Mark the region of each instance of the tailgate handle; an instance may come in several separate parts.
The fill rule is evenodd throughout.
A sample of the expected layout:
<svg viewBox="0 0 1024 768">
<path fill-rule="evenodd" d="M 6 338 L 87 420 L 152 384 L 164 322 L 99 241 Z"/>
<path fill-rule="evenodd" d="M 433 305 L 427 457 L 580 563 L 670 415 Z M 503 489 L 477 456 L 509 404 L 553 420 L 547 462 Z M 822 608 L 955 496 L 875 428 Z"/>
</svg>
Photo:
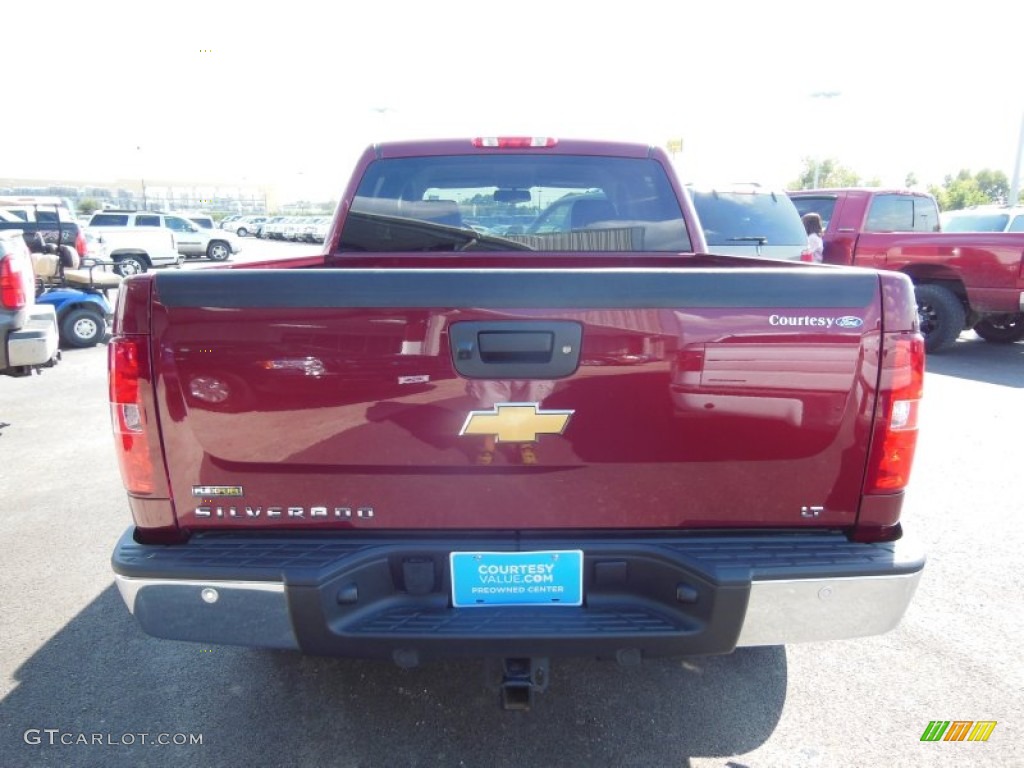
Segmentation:
<svg viewBox="0 0 1024 768">
<path fill-rule="evenodd" d="M 550 331 L 502 331 L 490 330 L 477 333 L 477 346 L 481 360 L 486 363 L 521 362 L 546 363 L 551 361 L 554 339 L 554 333 Z"/>
<path fill-rule="evenodd" d="M 583 326 L 573 321 L 463 321 L 450 324 L 449 332 L 454 366 L 459 374 L 468 378 L 495 379 L 555 379 L 571 375 L 578 368 Z"/>
</svg>

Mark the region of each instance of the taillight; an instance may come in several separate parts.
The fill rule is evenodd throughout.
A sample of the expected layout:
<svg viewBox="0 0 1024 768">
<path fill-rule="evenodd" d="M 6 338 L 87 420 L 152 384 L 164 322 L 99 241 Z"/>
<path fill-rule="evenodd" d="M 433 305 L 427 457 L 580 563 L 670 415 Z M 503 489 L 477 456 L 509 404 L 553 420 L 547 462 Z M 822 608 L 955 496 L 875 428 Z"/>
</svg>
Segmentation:
<svg viewBox="0 0 1024 768">
<path fill-rule="evenodd" d="M 88 252 L 88 245 L 83 231 L 79 227 L 75 242 L 75 248 L 81 258 L 87 257 Z"/>
<path fill-rule="evenodd" d="M 704 366 L 704 349 L 703 345 L 694 345 L 677 351 L 676 355 L 675 368 L 677 372 L 699 372 L 703 370 Z"/>
<path fill-rule="evenodd" d="M 157 470 L 159 459 L 155 438 L 147 409 L 147 402 L 151 402 L 152 387 L 148 338 L 143 336 L 122 336 L 111 341 L 108 348 L 109 397 L 116 450 L 124 486 L 129 493 L 140 495 L 167 495 L 166 480 Z"/>
<path fill-rule="evenodd" d="M 554 147 L 557 143 L 557 139 L 549 137 L 478 137 L 473 139 L 472 143 L 474 147 L 480 148 L 484 147 L 506 149 L 545 148 Z"/>
<path fill-rule="evenodd" d="M 924 339 L 917 333 L 885 334 L 880 382 L 879 415 L 876 420 L 875 435 L 872 444 L 865 490 L 867 494 L 894 493 L 903 490 L 909 481 L 918 436 L 918 409 L 923 390 L 925 360 Z"/>
<path fill-rule="evenodd" d="M 5 257 L 0 257 L 0 305 L 9 310 L 21 310 L 28 304 L 29 271 L 25 259 L 19 257 L 16 252 Z"/>
</svg>

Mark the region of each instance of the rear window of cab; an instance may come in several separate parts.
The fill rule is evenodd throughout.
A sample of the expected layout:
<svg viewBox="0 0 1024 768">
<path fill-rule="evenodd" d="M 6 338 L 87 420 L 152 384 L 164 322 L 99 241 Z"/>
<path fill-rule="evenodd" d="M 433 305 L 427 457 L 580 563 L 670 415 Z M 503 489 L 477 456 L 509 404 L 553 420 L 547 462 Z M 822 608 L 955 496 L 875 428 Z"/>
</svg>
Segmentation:
<svg viewBox="0 0 1024 768">
<path fill-rule="evenodd" d="M 652 159 L 511 152 L 507 154 L 437 156 L 381 159 L 371 163 L 361 181 L 345 222 L 337 252 L 417 252 L 479 250 L 496 251 L 621 252 L 692 252 L 691 241 L 675 192 L 663 166 Z"/>
</svg>

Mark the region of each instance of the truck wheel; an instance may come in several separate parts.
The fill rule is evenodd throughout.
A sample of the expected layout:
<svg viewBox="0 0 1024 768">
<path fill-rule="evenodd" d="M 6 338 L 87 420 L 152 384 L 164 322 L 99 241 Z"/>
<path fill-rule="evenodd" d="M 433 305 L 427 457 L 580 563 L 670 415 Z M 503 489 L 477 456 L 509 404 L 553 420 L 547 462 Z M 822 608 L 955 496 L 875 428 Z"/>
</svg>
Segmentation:
<svg viewBox="0 0 1024 768">
<path fill-rule="evenodd" d="M 147 270 L 147 263 L 143 258 L 133 255 L 114 256 L 115 265 L 113 270 L 119 275 L 123 277 L 145 273 Z"/>
<path fill-rule="evenodd" d="M 922 333 L 925 339 L 926 352 L 936 353 L 944 350 L 954 343 L 964 328 L 966 313 L 963 305 L 954 293 L 941 285 L 929 284 L 917 284 L 915 288 L 916 300 Z"/>
<path fill-rule="evenodd" d="M 1012 343 L 1024 339 L 1024 312 L 1015 314 L 1005 314 L 986 318 L 974 326 L 974 331 L 982 338 L 989 342 L 998 343 Z"/>
<path fill-rule="evenodd" d="M 208 246 L 207 251 L 207 255 L 210 260 L 217 261 L 221 261 L 225 260 L 230 256 L 231 250 L 228 244 L 223 241 L 211 241 Z"/>
<path fill-rule="evenodd" d="M 103 318 L 95 311 L 83 308 L 76 308 L 69 311 L 61 320 L 60 333 L 61 339 L 70 346 L 82 348 L 93 346 L 101 341 L 106 332 L 106 326 Z"/>
</svg>

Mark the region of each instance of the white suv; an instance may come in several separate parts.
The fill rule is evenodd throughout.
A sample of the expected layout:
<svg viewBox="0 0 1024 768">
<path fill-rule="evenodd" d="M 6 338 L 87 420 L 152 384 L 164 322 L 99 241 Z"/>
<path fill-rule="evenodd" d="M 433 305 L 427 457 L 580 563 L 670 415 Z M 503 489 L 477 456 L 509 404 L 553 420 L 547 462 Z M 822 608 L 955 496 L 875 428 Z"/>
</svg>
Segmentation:
<svg viewBox="0 0 1024 768">
<path fill-rule="evenodd" d="M 134 226 L 139 227 L 162 227 L 171 230 L 175 236 L 179 252 L 186 257 L 206 257 L 215 261 L 222 261 L 241 250 L 240 242 L 234 234 L 223 230 L 205 230 L 184 216 L 147 211 L 105 210 L 94 213 L 89 223 L 90 228 L 99 229 Z"/>
<path fill-rule="evenodd" d="M 941 230 L 945 232 L 1024 232 L 1024 206 L 1013 207 L 1002 205 L 981 205 L 962 209 L 946 211 L 940 214 Z"/>
</svg>

